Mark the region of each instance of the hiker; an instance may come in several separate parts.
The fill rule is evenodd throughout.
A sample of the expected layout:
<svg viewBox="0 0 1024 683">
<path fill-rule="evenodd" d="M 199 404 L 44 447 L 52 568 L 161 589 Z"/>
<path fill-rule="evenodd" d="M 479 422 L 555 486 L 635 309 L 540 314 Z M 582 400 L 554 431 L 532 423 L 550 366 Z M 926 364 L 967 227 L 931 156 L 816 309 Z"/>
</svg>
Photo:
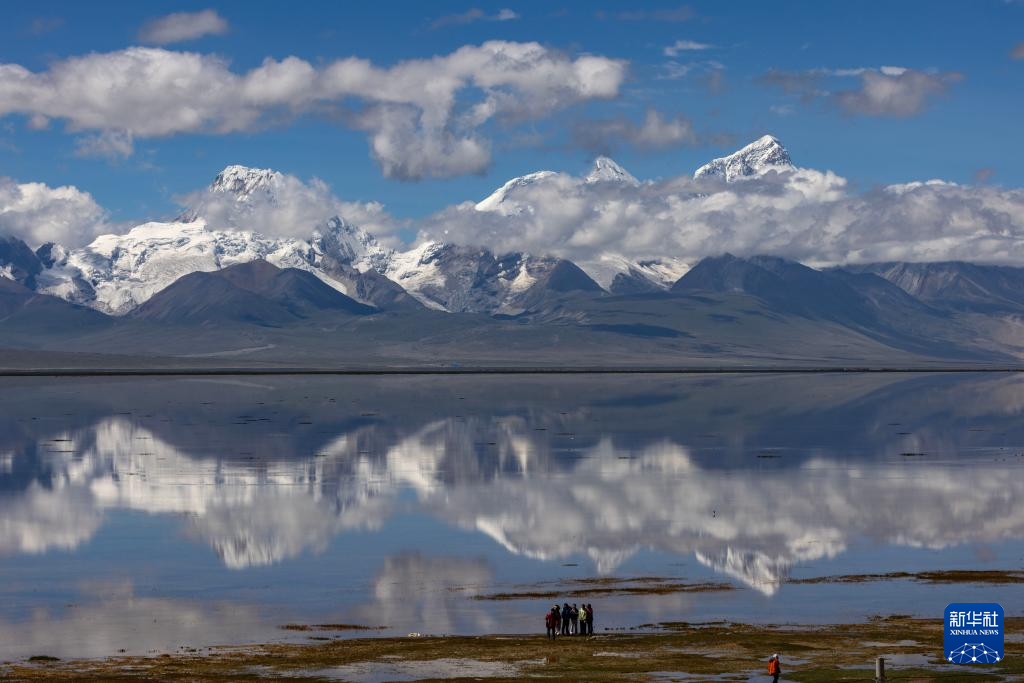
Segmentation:
<svg viewBox="0 0 1024 683">
<path fill-rule="evenodd" d="M 581 603 L 580 607 L 578 609 L 578 618 L 581 635 L 587 635 L 587 621 L 586 623 L 587 615 L 585 605 Z"/>
<path fill-rule="evenodd" d="M 781 666 L 778 653 L 773 655 L 768 664 L 768 672 L 773 678 L 773 683 L 778 683 L 781 673 Z"/>
<path fill-rule="evenodd" d="M 557 630 L 555 614 L 557 606 L 545 614 L 545 623 L 548 639 L 555 639 L 557 632 Z"/>
<path fill-rule="evenodd" d="M 578 609 L 575 603 L 574 603 L 569 613 L 570 623 L 570 631 L 571 635 L 577 635 L 579 631 Z"/>
<path fill-rule="evenodd" d="M 569 635 L 570 625 L 570 608 L 567 602 L 563 604 L 561 615 L 561 635 Z"/>
<path fill-rule="evenodd" d="M 593 635 L 593 610 L 592 606 L 589 602 L 585 607 L 586 617 L 587 634 Z"/>
</svg>

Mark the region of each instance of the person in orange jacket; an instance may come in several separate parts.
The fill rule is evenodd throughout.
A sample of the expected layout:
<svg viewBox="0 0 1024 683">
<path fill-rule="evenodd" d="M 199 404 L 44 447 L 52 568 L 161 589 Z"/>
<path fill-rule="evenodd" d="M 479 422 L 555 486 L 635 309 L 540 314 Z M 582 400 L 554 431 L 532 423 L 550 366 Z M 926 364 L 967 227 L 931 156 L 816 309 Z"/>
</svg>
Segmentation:
<svg viewBox="0 0 1024 683">
<path fill-rule="evenodd" d="M 779 656 L 778 654 L 774 654 L 768 664 L 768 672 L 773 678 L 773 683 L 778 683 L 781 672 L 781 666 Z"/>
</svg>

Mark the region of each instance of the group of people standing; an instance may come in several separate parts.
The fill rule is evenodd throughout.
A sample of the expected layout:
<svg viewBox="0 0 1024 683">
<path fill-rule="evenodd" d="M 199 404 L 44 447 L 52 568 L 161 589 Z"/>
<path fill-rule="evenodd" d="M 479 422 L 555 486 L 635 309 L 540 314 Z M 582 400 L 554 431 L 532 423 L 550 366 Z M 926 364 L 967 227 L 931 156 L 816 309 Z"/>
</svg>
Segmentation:
<svg viewBox="0 0 1024 683">
<path fill-rule="evenodd" d="M 553 639 L 560 635 L 593 635 L 593 609 L 591 604 L 571 605 L 565 603 L 560 607 L 556 604 L 545 616 L 545 624 L 548 638 Z"/>
</svg>

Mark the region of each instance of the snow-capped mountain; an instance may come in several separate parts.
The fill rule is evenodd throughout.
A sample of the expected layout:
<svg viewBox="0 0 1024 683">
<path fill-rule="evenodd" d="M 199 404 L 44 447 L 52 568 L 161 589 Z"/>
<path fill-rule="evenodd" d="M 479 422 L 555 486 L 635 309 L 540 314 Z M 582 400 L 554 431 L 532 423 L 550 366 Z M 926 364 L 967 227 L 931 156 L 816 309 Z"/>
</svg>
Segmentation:
<svg viewBox="0 0 1024 683">
<path fill-rule="evenodd" d="M 250 231 L 211 229 L 201 217 L 189 222 L 145 223 L 122 235 L 102 235 L 85 247 L 64 253 L 37 277 L 37 290 L 91 306 L 109 314 L 121 315 L 130 311 L 184 275 L 199 271 L 214 271 L 232 265 L 262 259 L 282 268 L 292 267 L 311 272 L 342 293 L 348 294 L 352 287 L 344 278 L 348 271 L 387 258 L 371 239 L 339 218 L 332 219 L 308 240 L 290 238 L 272 239 Z"/>
<path fill-rule="evenodd" d="M 537 306 L 543 298 L 543 293 L 575 291 L 600 293 L 601 287 L 575 265 L 556 257 L 521 253 L 496 254 L 486 248 L 460 245 L 439 241 L 425 241 L 408 251 L 394 254 L 384 274 L 430 308 L 454 312 L 517 314 Z M 535 191 L 551 188 L 555 193 L 570 192 L 582 182 L 608 181 L 637 183 L 636 179 L 610 159 L 600 157 L 585 180 L 552 171 L 540 171 L 511 179 L 474 206 L 477 211 L 497 213 L 510 219 L 534 213 Z"/>
<path fill-rule="evenodd" d="M 503 215 L 517 215 L 527 211 L 532 212 L 533 208 L 529 203 L 520 201 L 518 195 L 525 189 L 537 186 L 543 182 L 562 177 L 562 174 L 551 171 L 540 171 L 511 179 L 486 198 L 475 205 L 476 210 L 497 212 Z"/>
<path fill-rule="evenodd" d="M 401 293 L 361 282 L 376 275 L 363 276 L 366 271 L 387 269 L 393 251 L 383 247 L 370 235 L 337 215 L 314 227 L 308 239 L 286 237 L 274 238 L 236 227 L 244 224 L 246 215 L 276 203 L 275 191 L 285 178 L 273 170 L 229 166 L 217 176 L 205 194 L 176 221 L 144 223 L 121 235 L 102 235 L 86 246 L 72 251 L 48 243 L 38 251 L 47 268 L 36 276 L 36 290 L 120 316 L 132 310 L 181 277 L 197 271 L 211 272 L 235 264 L 262 259 L 282 268 L 296 268 L 310 272 L 338 291 L 371 305 L 379 293 L 389 300 L 399 299 Z M 230 202 L 227 212 L 220 210 L 216 217 L 231 227 L 212 226 L 203 214 L 212 197 Z"/>
<path fill-rule="evenodd" d="M 295 179 L 270 169 L 258 169 L 234 165 L 225 168 L 213 181 L 204 193 L 194 197 L 194 204 L 182 215 L 186 223 L 201 217 L 211 223 L 215 220 L 225 223 L 211 225 L 216 228 L 246 229 L 257 212 L 278 209 L 281 203 L 280 197 L 289 192 L 289 184 L 295 184 Z M 372 235 L 336 215 L 324 221 L 316 218 L 310 218 L 311 237 L 307 240 L 316 256 L 324 256 L 352 266 L 361 272 L 371 269 L 384 271 L 393 251 L 381 246 Z"/>
<path fill-rule="evenodd" d="M 138 226 L 123 235 L 102 235 L 84 248 L 73 250 L 47 270 L 40 283 L 39 290 L 90 305 L 107 313 L 120 315 L 130 311 L 184 275 L 199 271 L 214 271 L 229 265 L 260 259 L 295 267 L 307 263 L 306 249 L 297 240 L 284 242 L 262 239 L 250 232 L 210 230 L 202 218 L 186 223 L 149 223 Z"/>
<path fill-rule="evenodd" d="M 795 168 L 789 155 L 778 139 L 771 135 L 766 135 L 730 155 L 715 159 L 697 169 L 694 174 L 694 179 L 716 177 L 731 182 L 747 177 L 759 176 L 769 171 L 787 171 Z"/>
<path fill-rule="evenodd" d="M 426 242 L 409 251 L 395 254 L 386 275 L 430 308 L 452 312 L 470 312 L 515 315 L 534 308 L 543 302 L 545 296 L 551 293 L 555 296 L 576 291 L 600 294 L 602 289 L 572 263 L 553 257 L 514 253 L 497 256 L 487 249 L 437 242 Z"/>
<path fill-rule="evenodd" d="M 575 265 L 549 254 L 501 253 L 470 245 L 427 240 L 402 253 L 381 245 L 373 236 L 337 215 L 324 221 L 320 216 L 339 204 L 321 183 L 302 184 L 296 178 L 271 170 L 232 165 L 220 172 L 206 189 L 190 196 L 189 205 L 176 221 L 144 223 L 121 235 L 102 235 L 85 247 L 69 250 L 47 243 L 35 252 L 11 241 L 0 246 L 0 278 L 13 279 L 33 289 L 120 316 L 132 310 L 181 277 L 197 271 L 207 272 L 257 259 L 310 272 L 335 289 L 361 302 L 383 308 L 421 305 L 450 312 L 519 313 L 541 302 L 557 269 L 556 281 L 584 292 L 627 294 L 668 290 L 689 268 L 690 263 L 658 253 L 644 259 L 628 258 L 614 249 Z M 619 195 L 643 191 L 646 186 L 611 158 L 600 156 L 586 174 L 577 176 L 545 170 L 511 179 L 474 206 L 477 211 L 495 214 L 511 221 L 530 219 L 544 203 L 566 200 L 591 203 L 596 211 Z M 777 139 L 767 135 L 727 157 L 716 159 L 698 169 L 694 177 L 720 177 L 729 182 L 775 170 L 794 169 L 788 153 Z M 299 236 L 308 222 L 308 238 Z"/>
<path fill-rule="evenodd" d="M 270 237 L 242 227 L 251 213 L 274 206 L 286 176 L 271 170 L 229 165 L 176 221 L 144 223 L 121 235 L 103 235 L 81 249 L 66 250 L 58 245 L 43 245 L 45 268 L 36 277 L 38 290 L 115 315 L 128 314 L 186 274 L 214 271 L 261 258 L 279 267 L 306 270 L 339 291 L 359 301 L 385 308 L 423 305 L 448 312 L 519 313 L 535 303 L 561 259 L 517 254 L 497 256 L 486 249 L 428 241 L 404 253 L 382 247 L 373 236 L 336 215 L 312 231 L 310 238 Z M 511 181 L 494 196 L 495 211 L 512 210 L 512 203 L 502 205 L 502 199 L 534 180 L 560 175 L 549 172 Z M 600 290 L 584 274 L 575 285 L 584 290 Z M 219 224 L 213 226 L 206 214 L 214 215 Z"/>
<path fill-rule="evenodd" d="M 217 175 L 206 189 L 205 196 L 194 197 L 194 202 L 179 216 L 178 221 L 188 223 L 204 216 L 209 208 L 207 198 L 229 199 L 236 215 L 251 213 L 259 205 L 264 203 L 272 205 L 278 201 L 276 188 L 285 182 L 284 175 L 271 169 L 259 169 L 236 165 L 229 165 Z"/>
<path fill-rule="evenodd" d="M 635 186 L 641 184 L 636 178 L 615 161 L 605 156 L 599 156 L 594 162 L 592 169 L 584 178 L 584 182 L 588 183 L 605 182 L 623 182 Z"/>
<path fill-rule="evenodd" d="M 247 167 L 239 165 L 229 165 L 219 174 L 215 178 L 211 184 L 209 189 L 214 192 L 220 192 L 235 197 L 240 204 L 250 202 L 255 195 L 260 194 L 271 200 L 275 197 L 274 186 L 282 181 L 283 175 L 270 169 L 260 169 Z"/>
<path fill-rule="evenodd" d="M 601 156 L 596 158 L 589 172 L 580 178 L 550 171 L 541 171 L 512 179 L 485 199 L 475 205 L 476 211 L 493 212 L 512 217 L 533 213 L 535 209 L 532 203 L 539 196 L 547 200 L 546 194 L 537 191 L 550 188 L 554 196 L 577 196 L 588 197 L 588 187 L 599 184 L 619 184 L 629 188 L 640 187 L 640 181 L 610 157 Z M 668 257 L 638 261 L 613 253 L 605 253 L 594 259 L 579 263 L 579 267 L 603 289 L 612 293 L 622 294 L 666 290 L 687 271 L 688 264 L 679 259 Z M 544 270 L 541 260 L 549 264 L 554 261 L 534 258 L 532 265 L 527 271 Z M 530 276 L 524 274 L 520 281 L 527 281 Z M 513 259 L 520 256 L 513 253 Z"/>
<path fill-rule="evenodd" d="M 475 204 L 476 210 L 483 212 L 494 212 L 507 216 L 514 216 L 534 212 L 535 191 L 546 186 L 558 191 L 570 193 L 576 188 L 597 183 L 620 183 L 630 186 L 639 186 L 640 182 L 619 164 L 607 156 L 600 156 L 595 159 L 589 172 L 581 178 L 548 170 L 539 171 L 514 178 L 508 181 L 486 198 Z"/>
<path fill-rule="evenodd" d="M 242 227 L 253 212 L 274 207 L 286 177 L 272 170 L 229 165 L 176 221 L 144 223 L 121 235 L 102 235 L 83 248 L 68 250 L 52 243 L 39 248 L 41 258 L 27 251 L 37 265 L 36 289 L 117 316 L 130 312 L 186 274 L 214 271 L 261 258 L 279 267 L 305 269 L 339 291 L 362 302 L 386 308 L 424 305 L 449 312 L 518 313 L 537 298 L 561 259 L 517 254 L 497 256 L 485 249 L 430 241 L 400 254 L 379 244 L 372 235 L 336 216 L 312 230 L 310 238 L 270 237 Z M 549 172 L 511 181 L 492 198 L 497 211 L 513 210 L 513 204 L 502 204 L 502 199 L 532 181 L 560 175 Z M 584 275 L 578 284 L 581 289 L 599 289 Z"/>
</svg>

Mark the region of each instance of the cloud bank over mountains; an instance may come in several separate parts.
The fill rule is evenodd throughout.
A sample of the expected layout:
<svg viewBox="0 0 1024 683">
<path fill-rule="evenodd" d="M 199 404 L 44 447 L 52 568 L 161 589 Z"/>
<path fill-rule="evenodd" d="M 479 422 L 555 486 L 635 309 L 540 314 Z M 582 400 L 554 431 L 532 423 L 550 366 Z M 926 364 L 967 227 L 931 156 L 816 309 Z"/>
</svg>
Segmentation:
<svg viewBox="0 0 1024 683">
<path fill-rule="evenodd" d="M 243 212 L 232 194 L 205 189 L 183 197 L 181 202 L 219 229 L 253 230 L 275 237 L 308 237 L 313 227 L 335 214 L 400 248 L 402 234 L 418 233 L 411 247 L 428 240 L 487 247 L 496 253 L 523 252 L 559 256 L 586 265 L 610 253 L 636 260 L 669 256 L 688 262 L 719 253 L 778 255 L 818 265 L 896 260 L 919 261 L 955 260 L 1015 264 L 1024 264 L 1024 190 L 987 185 L 964 185 L 936 180 L 860 189 L 832 171 L 766 164 L 735 180 L 685 175 L 636 183 L 628 173 L 621 178 L 548 172 L 517 178 L 485 202 L 464 201 L 416 221 L 396 220 L 382 204 L 343 201 L 319 179 L 304 181 L 288 174 L 275 174 L 273 200 L 248 197 Z M 75 247 L 111 229 L 106 212 L 85 192 L 73 187 L 52 188 L 38 183 L 19 184 L 9 179 L 0 181 L 0 231 L 22 238 L 34 246 L 49 240 Z"/>
<path fill-rule="evenodd" d="M 549 176 L 517 189 L 516 201 L 531 208 L 509 215 L 491 213 L 483 216 L 467 203 L 445 209 L 424 222 L 423 235 L 439 239 L 484 244 L 500 252 L 505 249 L 538 250 L 584 262 L 610 249 L 638 259 L 667 255 L 689 260 L 730 251 L 739 255 L 772 254 L 816 264 L 902 260 L 973 260 L 987 262 L 1024 263 L 1024 192 L 1014 189 L 966 186 L 943 182 L 914 183 L 856 191 L 844 178 L 832 172 L 800 168 L 789 171 L 773 171 L 734 182 L 683 176 L 631 186 L 627 184 L 587 183 L 578 178 L 562 175 Z"/>
<path fill-rule="evenodd" d="M 315 177 L 305 181 L 295 176 L 265 169 L 250 169 L 239 166 L 232 166 L 225 169 L 211 185 L 177 199 L 185 209 L 184 220 L 202 216 L 211 225 L 219 229 L 253 231 L 272 238 L 308 238 L 312 229 L 332 217 L 339 216 L 369 232 L 382 241 L 394 241 L 395 235 L 406 224 L 388 213 L 382 204 L 375 202 L 353 202 L 339 199 L 327 184 Z M 243 196 L 232 183 L 241 183 L 247 186 Z"/>
</svg>

